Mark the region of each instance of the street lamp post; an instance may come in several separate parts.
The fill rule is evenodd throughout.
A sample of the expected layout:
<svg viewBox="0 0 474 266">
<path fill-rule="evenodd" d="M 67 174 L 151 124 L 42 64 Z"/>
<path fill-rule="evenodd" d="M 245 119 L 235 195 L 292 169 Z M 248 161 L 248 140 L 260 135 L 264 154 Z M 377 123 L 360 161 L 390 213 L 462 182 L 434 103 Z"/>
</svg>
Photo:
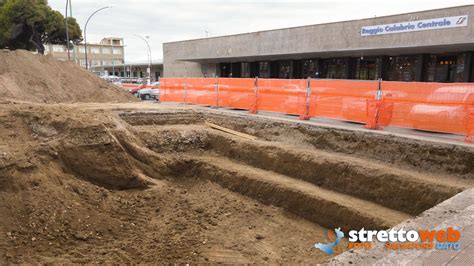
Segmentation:
<svg viewBox="0 0 474 266">
<path fill-rule="evenodd" d="M 111 6 L 105 6 L 107 7 L 103 7 L 99 9 L 98 9 L 91 14 L 87 20 L 84 29 L 84 38 L 85 52 L 86 70 L 88 70 L 88 59 L 87 42 L 87 26 L 91 18 L 97 13 L 105 9 L 112 8 Z"/>
<path fill-rule="evenodd" d="M 65 20 L 66 36 L 67 42 L 66 46 L 68 58 L 68 61 L 70 61 L 70 53 L 69 46 L 70 40 L 69 36 L 68 21 L 68 12 L 69 0 L 66 0 Z"/>
<path fill-rule="evenodd" d="M 150 36 L 146 36 L 146 39 L 139 35 L 135 34 L 133 34 L 143 40 L 146 44 L 148 48 L 148 55 L 149 59 L 147 73 L 147 84 L 150 85 L 151 83 L 151 71 L 152 57 L 151 48 L 148 41 L 149 37 Z"/>
<path fill-rule="evenodd" d="M 76 63 L 77 63 L 76 60 L 76 48 L 74 42 L 72 42 L 73 58 L 73 62 Z M 69 17 L 73 18 L 72 17 L 72 0 L 67 1 L 69 2 Z"/>
</svg>

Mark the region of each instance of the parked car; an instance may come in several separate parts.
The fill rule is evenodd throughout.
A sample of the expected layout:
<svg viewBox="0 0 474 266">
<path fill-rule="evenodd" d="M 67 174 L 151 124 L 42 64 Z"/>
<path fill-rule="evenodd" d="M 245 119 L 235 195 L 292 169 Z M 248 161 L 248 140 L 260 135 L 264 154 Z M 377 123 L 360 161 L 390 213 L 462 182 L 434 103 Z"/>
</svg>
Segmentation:
<svg viewBox="0 0 474 266">
<path fill-rule="evenodd" d="M 137 97 L 138 97 L 138 91 L 142 89 L 142 87 L 134 87 L 136 88 L 132 88 L 128 90 L 129 93 Z"/>
<path fill-rule="evenodd" d="M 143 79 L 141 78 L 131 78 L 127 77 L 129 78 L 121 78 L 121 82 L 123 83 L 130 84 L 143 84 Z"/>
<path fill-rule="evenodd" d="M 137 91 L 137 97 L 143 100 L 148 100 L 152 99 L 159 100 L 159 89 L 151 88 L 144 88 Z"/>
<path fill-rule="evenodd" d="M 440 131 L 440 128 L 449 127 L 449 131 L 462 131 L 465 117 L 465 113 L 463 104 L 470 103 L 474 103 L 474 89 L 466 86 L 449 86 L 445 87 L 442 87 L 436 90 L 426 98 L 426 103 L 414 105 L 411 109 L 409 114 L 409 118 L 412 122 L 415 129 L 430 131 Z"/>
<path fill-rule="evenodd" d="M 151 96 L 155 101 L 160 101 L 160 90 L 159 88 L 157 89 L 153 89 Z"/>
</svg>

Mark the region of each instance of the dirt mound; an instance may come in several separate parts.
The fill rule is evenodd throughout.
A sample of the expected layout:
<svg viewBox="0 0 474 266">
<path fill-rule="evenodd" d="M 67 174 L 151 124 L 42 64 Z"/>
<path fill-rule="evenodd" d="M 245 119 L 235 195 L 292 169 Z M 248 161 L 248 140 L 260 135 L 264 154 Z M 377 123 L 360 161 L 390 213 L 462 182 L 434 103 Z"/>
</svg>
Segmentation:
<svg viewBox="0 0 474 266">
<path fill-rule="evenodd" d="M 108 83 L 81 68 L 73 63 L 60 61 L 48 56 L 36 55 L 29 52 L 20 50 L 14 51 L 0 50 L 0 100 L 11 100 L 31 102 L 51 103 L 96 102 L 128 102 L 136 100 L 125 91 L 117 86 Z"/>
</svg>

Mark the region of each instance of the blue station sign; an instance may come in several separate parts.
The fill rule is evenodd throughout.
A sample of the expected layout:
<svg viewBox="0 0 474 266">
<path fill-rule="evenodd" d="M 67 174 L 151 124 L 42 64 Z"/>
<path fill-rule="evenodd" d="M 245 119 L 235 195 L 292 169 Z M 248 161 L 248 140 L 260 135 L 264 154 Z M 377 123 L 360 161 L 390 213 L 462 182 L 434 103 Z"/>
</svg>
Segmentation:
<svg viewBox="0 0 474 266">
<path fill-rule="evenodd" d="M 469 15 L 464 15 L 462 16 L 458 16 L 439 18 L 423 20 L 404 22 L 388 24 L 371 26 L 361 27 L 361 36 L 372 36 L 390 34 L 403 33 L 421 31 L 443 29 L 462 27 L 468 26 Z"/>
</svg>

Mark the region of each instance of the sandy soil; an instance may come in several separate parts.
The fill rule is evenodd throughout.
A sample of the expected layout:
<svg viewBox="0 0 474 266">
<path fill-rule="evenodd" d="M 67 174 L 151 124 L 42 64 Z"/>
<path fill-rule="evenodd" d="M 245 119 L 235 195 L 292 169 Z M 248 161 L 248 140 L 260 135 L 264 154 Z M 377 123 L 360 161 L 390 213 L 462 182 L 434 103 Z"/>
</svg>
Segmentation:
<svg viewBox="0 0 474 266">
<path fill-rule="evenodd" d="M 167 175 L 168 170 L 156 169 L 165 165 L 168 156 L 156 160 L 149 169 L 129 154 L 135 153 L 123 147 L 118 138 L 130 138 L 125 127 L 112 112 L 99 113 L 73 107 L 41 105 L 0 105 L 1 136 L 0 143 L 0 213 L 2 219 L 0 225 L 0 262 L 31 263 L 150 262 L 321 262 L 330 257 L 311 248 L 315 242 L 325 240 L 324 231 L 322 227 L 275 207 L 265 205 L 255 200 L 230 191 L 208 180 L 175 178 Z M 129 145 L 139 145 L 140 141 L 136 140 Z"/>
<path fill-rule="evenodd" d="M 429 142 L 341 129 L 326 128 L 253 116 L 237 115 L 189 106 L 143 105 L 120 88 L 109 84 L 71 64 L 21 51 L 0 51 L 0 218 L 0 264 L 15 263 L 213 263 L 320 263 L 332 258 L 312 246 L 318 242 L 329 243 L 326 228 L 358 229 L 363 227 L 374 229 L 389 228 L 424 211 L 474 185 L 474 151 L 472 147 Z M 206 127 L 205 121 L 257 136 L 258 140 L 250 141 Z"/>
<path fill-rule="evenodd" d="M 43 262 L 79 263 L 102 262 L 226 262 L 312 263 L 325 261 L 330 257 L 312 247 L 315 242 L 327 242 L 323 225 L 329 229 L 338 226 L 356 228 L 369 225 L 376 228 L 388 228 L 473 185 L 465 176 L 447 175 L 444 183 L 438 182 L 437 176 L 423 171 L 413 171 L 409 165 L 400 167 L 367 158 L 315 149 L 302 134 L 297 138 L 284 138 L 295 128 L 282 127 L 278 135 L 265 134 L 267 140 L 247 141 L 204 127 L 201 115 L 194 110 L 182 111 L 165 110 L 168 114 L 147 113 L 144 105 L 140 111 L 134 110 L 135 106 L 103 104 L 46 105 L 40 104 L 0 104 L 0 113 L 0 215 L 3 219 L 0 224 L 0 262 L 26 263 Z M 395 182 L 379 190 L 363 189 L 366 185 L 338 186 L 347 182 Z M 405 195 L 410 201 L 409 208 L 400 201 L 384 201 L 383 196 L 391 193 Z M 205 118 L 217 123 L 224 120 L 222 116 Z M 247 132 L 260 135 L 260 129 L 247 127 Z M 413 192 L 426 193 L 424 197 L 410 198 Z M 267 130 L 275 130 L 273 122 L 267 121 Z M 241 122 L 233 119 L 235 130 Z"/>
<path fill-rule="evenodd" d="M 0 50 L 0 101 L 17 101 L 47 103 L 60 103 L 65 102 L 69 103 L 80 102 L 133 102 L 138 100 L 131 96 L 123 89 L 106 82 L 95 75 L 84 70 L 78 66 L 72 63 L 57 60 L 50 56 L 36 55 L 30 52 L 21 50 L 14 51 Z"/>
</svg>

